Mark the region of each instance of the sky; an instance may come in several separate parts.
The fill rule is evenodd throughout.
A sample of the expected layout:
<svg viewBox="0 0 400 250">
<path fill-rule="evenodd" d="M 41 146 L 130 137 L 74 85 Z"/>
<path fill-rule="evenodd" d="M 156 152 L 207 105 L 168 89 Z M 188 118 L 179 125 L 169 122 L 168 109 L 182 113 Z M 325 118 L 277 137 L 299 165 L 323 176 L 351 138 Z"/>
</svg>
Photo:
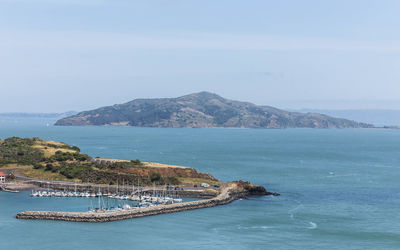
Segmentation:
<svg viewBox="0 0 400 250">
<path fill-rule="evenodd" d="M 199 91 L 210 91 L 227 98 L 290 109 L 400 109 L 400 0 L 339 0 L 331 1 L 309 0 L 246 0 L 145 0 L 0 0 L 0 112 L 57 112 L 90 110 L 98 107 L 122 103 L 138 98 L 175 97 Z"/>
</svg>

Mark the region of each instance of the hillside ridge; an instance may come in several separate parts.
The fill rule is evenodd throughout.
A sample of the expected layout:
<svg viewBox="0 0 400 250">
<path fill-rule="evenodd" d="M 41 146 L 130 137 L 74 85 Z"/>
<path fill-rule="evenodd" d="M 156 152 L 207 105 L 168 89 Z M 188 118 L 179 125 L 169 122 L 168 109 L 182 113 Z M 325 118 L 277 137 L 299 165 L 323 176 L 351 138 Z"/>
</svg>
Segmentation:
<svg viewBox="0 0 400 250">
<path fill-rule="evenodd" d="M 305 113 L 291 112 L 268 106 L 259 106 L 249 102 L 244 102 L 226 99 L 214 93 L 204 91 L 175 98 L 137 99 L 131 101 L 123 104 L 117 104 L 83 112 L 58 120 L 54 125 L 65 126 L 84 126 L 88 125 L 107 126 L 133 126 L 142 127 L 203 128 L 215 128 L 219 127 L 232 128 L 372 128 L 373 125 L 340 118 L 336 118 L 321 114 L 315 113 Z"/>
<path fill-rule="evenodd" d="M 0 141 L 0 169 L 14 170 L 21 176 L 37 179 L 72 181 L 79 183 L 84 183 L 107 184 L 113 185 L 119 183 L 128 183 L 131 185 L 135 185 L 139 183 L 143 185 L 150 185 L 154 183 L 161 185 L 171 184 L 176 185 L 205 183 L 214 184 L 219 183 L 218 179 L 207 173 L 201 173 L 190 167 L 169 165 L 165 164 L 149 162 L 143 162 L 139 160 L 125 160 L 102 158 L 97 157 L 93 158 L 81 152 L 78 147 L 55 141 L 48 141 L 38 138 L 27 138 L 11 137 Z"/>
</svg>

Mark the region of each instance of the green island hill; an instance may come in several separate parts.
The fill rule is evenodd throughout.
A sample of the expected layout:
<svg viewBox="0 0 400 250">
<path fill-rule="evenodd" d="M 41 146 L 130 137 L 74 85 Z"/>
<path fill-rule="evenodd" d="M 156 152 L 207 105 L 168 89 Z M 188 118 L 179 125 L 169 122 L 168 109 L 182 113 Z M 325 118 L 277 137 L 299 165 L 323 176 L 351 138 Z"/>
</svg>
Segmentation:
<svg viewBox="0 0 400 250">
<path fill-rule="evenodd" d="M 208 92 L 199 92 L 175 98 L 141 99 L 136 99 L 126 103 L 103 107 L 93 110 L 81 112 L 58 120 L 54 125 L 61 126 L 124 126 L 147 127 L 194 128 L 303 128 L 375 128 L 370 124 L 362 123 L 350 120 L 332 117 L 326 115 L 315 113 L 305 113 L 291 112 L 268 106 L 261 106 L 250 103 L 226 99 L 216 94 Z"/>
<path fill-rule="evenodd" d="M 157 163 L 143 162 L 139 160 L 124 160 L 100 158 L 98 157 L 94 158 L 80 152 L 79 148 L 75 146 L 71 146 L 62 142 L 48 141 L 37 138 L 26 138 L 12 137 L 0 141 L 0 169 L 11 171 L 14 175 L 22 177 L 27 177 L 40 180 L 46 180 L 69 181 L 79 183 L 102 184 L 113 185 L 120 184 L 149 186 L 153 184 L 160 185 L 194 185 L 204 183 L 211 185 L 219 185 L 222 183 L 211 175 L 206 173 L 201 173 L 192 168 L 180 166 L 176 166 Z"/>
</svg>

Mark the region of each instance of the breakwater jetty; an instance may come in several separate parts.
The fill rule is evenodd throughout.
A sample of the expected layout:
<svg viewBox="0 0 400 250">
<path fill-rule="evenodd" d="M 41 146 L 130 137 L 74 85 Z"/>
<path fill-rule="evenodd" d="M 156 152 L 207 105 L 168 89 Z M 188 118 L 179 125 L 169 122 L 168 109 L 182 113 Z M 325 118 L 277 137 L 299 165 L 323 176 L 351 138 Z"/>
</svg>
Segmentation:
<svg viewBox="0 0 400 250">
<path fill-rule="evenodd" d="M 106 212 L 66 212 L 44 211 L 29 211 L 18 213 L 15 218 L 22 219 L 51 220 L 56 220 L 76 222 L 107 222 L 141 217 L 190 210 L 210 207 L 227 204 L 237 199 L 243 198 L 252 195 L 280 195 L 276 193 L 269 193 L 261 186 L 256 186 L 246 182 L 239 181 L 237 182 L 226 183 L 221 189 L 219 194 L 213 198 L 188 202 L 178 203 L 167 205 L 162 205 L 144 208 L 134 208 L 126 210 Z"/>
</svg>

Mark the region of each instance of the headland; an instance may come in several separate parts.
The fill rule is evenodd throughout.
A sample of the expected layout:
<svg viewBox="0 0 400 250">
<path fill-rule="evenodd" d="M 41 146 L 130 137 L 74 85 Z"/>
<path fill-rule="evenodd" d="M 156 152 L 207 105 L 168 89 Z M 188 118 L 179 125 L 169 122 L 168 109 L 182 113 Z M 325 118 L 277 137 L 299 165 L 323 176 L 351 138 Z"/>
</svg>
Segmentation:
<svg viewBox="0 0 400 250">
<path fill-rule="evenodd" d="M 158 163 L 144 162 L 137 160 L 124 160 L 93 157 L 81 153 L 78 147 L 58 142 L 42 140 L 38 138 L 23 138 L 13 137 L 0 141 L 0 170 L 5 171 L 9 177 L 13 178 L 14 184 L 8 185 L 11 190 L 22 189 L 34 186 L 36 190 L 49 190 L 43 192 L 46 197 L 56 196 L 69 197 L 98 197 L 99 201 L 103 197 L 127 200 L 137 201 L 137 206 L 131 206 L 125 205 L 115 209 L 100 206 L 87 212 L 24 211 L 17 214 L 16 219 L 58 220 L 80 222 L 105 222 L 203 208 L 227 204 L 235 200 L 253 195 L 278 195 L 280 194 L 267 192 L 264 187 L 254 185 L 245 181 L 223 182 L 207 173 L 201 173 L 192 168 Z M 202 198 L 199 200 L 183 202 L 179 197 L 189 197 Z M 168 192 L 177 195 L 178 199 L 167 197 Z M 32 192 L 32 196 L 42 196 L 40 191 Z M 132 186 L 132 192 L 127 190 Z M 56 190 L 65 190 L 57 193 Z"/>
</svg>

